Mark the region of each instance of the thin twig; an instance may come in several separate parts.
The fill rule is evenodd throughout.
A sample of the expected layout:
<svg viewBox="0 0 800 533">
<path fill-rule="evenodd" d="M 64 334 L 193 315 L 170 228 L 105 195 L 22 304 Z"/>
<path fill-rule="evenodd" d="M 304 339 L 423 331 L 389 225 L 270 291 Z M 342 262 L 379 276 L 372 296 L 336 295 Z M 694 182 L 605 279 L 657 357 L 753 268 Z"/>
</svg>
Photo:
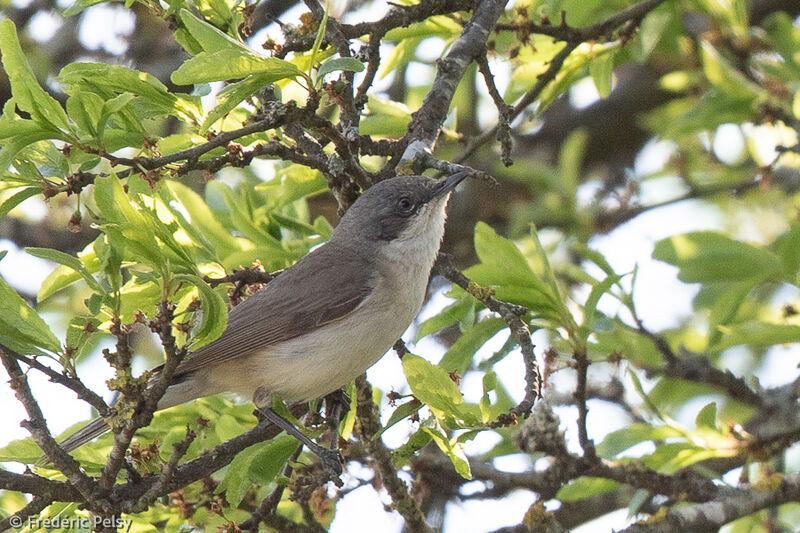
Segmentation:
<svg viewBox="0 0 800 533">
<path fill-rule="evenodd" d="M 526 370 L 525 398 L 506 415 L 499 417 L 497 423 L 504 425 L 514 423 L 517 416 L 527 417 L 530 413 L 537 398 L 541 397 L 542 380 L 534 352 L 534 346 L 531 340 L 531 334 L 527 324 L 521 319 L 527 312 L 527 308 L 498 300 L 494 298 L 491 290 L 480 286 L 468 278 L 455 267 L 449 257 L 440 253 L 435 266 L 436 271 L 444 277 L 462 288 L 485 305 L 488 309 L 499 314 L 509 327 L 512 333 L 518 339 Z"/>
<path fill-rule="evenodd" d="M 101 417 L 107 417 L 110 413 L 110 408 L 102 398 L 93 391 L 87 388 L 79 378 L 65 375 L 41 363 L 35 359 L 27 357 L 6 348 L 8 353 L 31 368 L 33 368 L 45 374 L 51 382 L 60 384 L 68 388 L 77 394 L 78 398 L 88 403 L 97 410 Z"/>
<path fill-rule="evenodd" d="M 593 441 L 588 437 L 587 422 L 588 411 L 587 402 L 587 388 L 589 359 L 584 352 L 578 352 L 574 354 L 575 364 L 575 368 L 577 375 L 577 383 L 574 395 L 575 402 L 578 409 L 578 432 L 580 445 L 583 450 L 584 456 L 591 459 L 596 457 L 596 453 Z"/>
<path fill-rule="evenodd" d="M 173 451 L 167 463 L 162 466 L 161 473 L 156 483 L 151 486 L 138 500 L 137 505 L 132 512 L 144 512 L 160 495 L 173 477 L 179 461 L 186 453 L 189 447 L 196 437 L 196 433 L 190 429 L 187 424 L 185 438 L 173 444 Z"/>
</svg>

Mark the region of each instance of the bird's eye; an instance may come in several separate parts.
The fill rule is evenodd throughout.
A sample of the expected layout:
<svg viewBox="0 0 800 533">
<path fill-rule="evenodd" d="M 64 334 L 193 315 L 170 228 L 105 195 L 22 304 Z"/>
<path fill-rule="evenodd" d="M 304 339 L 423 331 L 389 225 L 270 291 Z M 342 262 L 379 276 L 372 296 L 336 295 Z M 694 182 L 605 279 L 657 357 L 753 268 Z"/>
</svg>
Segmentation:
<svg viewBox="0 0 800 533">
<path fill-rule="evenodd" d="M 403 196 L 398 199 L 396 204 L 400 212 L 405 214 L 409 213 L 413 210 L 414 204 L 412 200 L 408 196 Z"/>
</svg>

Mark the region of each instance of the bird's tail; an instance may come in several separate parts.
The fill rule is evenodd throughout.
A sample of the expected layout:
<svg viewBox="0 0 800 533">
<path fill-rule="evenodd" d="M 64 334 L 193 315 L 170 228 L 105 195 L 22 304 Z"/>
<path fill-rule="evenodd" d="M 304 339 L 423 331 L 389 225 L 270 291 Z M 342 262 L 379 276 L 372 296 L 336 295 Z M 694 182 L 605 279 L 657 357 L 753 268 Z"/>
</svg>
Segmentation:
<svg viewBox="0 0 800 533">
<path fill-rule="evenodd" d="M 75 432 L 65 439 L 60 445 L 65 451 L 70 452 L 110 430 L 110 428 L 103 418 L 98 417 L 90 422 L 85 426 Z"/>
<path fill-rule="evenodd" d="M 70 452 L 74 450 L 110 430 L 110 428 L 103 418 L 98 417 L 66 438 L 60 445 L 65 451 Z M 50 458 L 46 455 L 36 462 L 36 466 L 43 466 L 50 463 Z"/>
</svg>

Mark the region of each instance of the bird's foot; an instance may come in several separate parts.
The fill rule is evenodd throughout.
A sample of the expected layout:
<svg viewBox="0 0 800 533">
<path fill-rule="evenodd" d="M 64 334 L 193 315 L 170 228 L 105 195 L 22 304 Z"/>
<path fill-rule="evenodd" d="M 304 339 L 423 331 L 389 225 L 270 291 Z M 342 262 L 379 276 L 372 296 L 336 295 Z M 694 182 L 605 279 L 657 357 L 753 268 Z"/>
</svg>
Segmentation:
<svg viewBox="0 0 800 533">
<path fill-rule="evenodd" d="M 341 453 L 336 449 L 331 449 L 319 447 L 318 450 L 314 451 L 318 456 L 329 478 L 336 486 L 341 488 L 344 485 L 340 478 L 343 472 L 344 459 Z"/>
</svg>

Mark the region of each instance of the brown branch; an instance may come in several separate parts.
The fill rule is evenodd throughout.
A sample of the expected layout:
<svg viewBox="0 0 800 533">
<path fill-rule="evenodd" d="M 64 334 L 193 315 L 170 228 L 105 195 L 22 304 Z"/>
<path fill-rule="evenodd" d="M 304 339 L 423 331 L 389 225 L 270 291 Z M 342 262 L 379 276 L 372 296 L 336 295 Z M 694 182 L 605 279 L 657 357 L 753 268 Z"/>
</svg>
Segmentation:
<svg viewBox="0 0 800 533">
<path fill-rule="evenodd" d="M 20 425 L 29 431 L 34 441 L 47 455 L 53 463 L 66 477 L 70 485 L 74 487 L 87 501 L 91 501 L 94 488 L 94 481 L 81 470 L 80 464 L 58 445 L 49 430 L 40 408 L 30 389 L 27 379 L 20 367 L 17 359 L 10 354 L 4 346 L 0 346 L 0 356 L 10 378 L 10 385 L 16 396 L 27 412 L 29 419 L 23 421 Z"/>
<path fill-rule="evenodd" d="M 433 145 L 449 110 L 451 101 L 458 85 L 472 61 L 485 54 L 487 40 L 492 28 L 504 10 L 506 0 L 483 0 L 476 6 L 473 16 L 465 26 L 460 36 L 452 46 L 446 56 L 437 61 L 437 72 L 431 88 L 419 109 L 412 114 L 412 119 L 408 127 L 408 131 L 402 140 L 410 148 L 418 145 L 428 151 Z"/>
<path fill-rule="evenodd" d="M 501 158 L 505 166 L 511 166 L 513 162 L 511 155 L 513 145 L 510 133 L 510 122 L 514 110 L 513 106 L 508 105 L 504 100 L 494 82 L 494 77 L 490 69 L 486 54 L 485 53 L 477 58 L 478 68 L 484 79 L 488 91 L 498 111 L 498 121 L 496 139 L 500 142 L 501 148 Z"/>
<path fill-rule="evenodd" d="M 185 438 L 173 444 L 173 450 L 169 460 L 161 467 L 161 473 L 157 480 L 139 499 L 136 507 L 132 512 L 144 512 L 159 496 L 170 481 L 171 481 L 180 460 L 186 453 L 189 447 L 196 437 L 196 433 L 190 429 L 187 424 Z"/>
<path fill-rule="evenodd" d="M 371 34 L 365 52 L 367 59 L 367 65 L 365 74 L 363 79 L 357 90 L 354 100 L 355 105 L 358 112 L 362 111 L 367 102 L 367 91 L 371 88 L 380 65 L 380 43 L 386 33 L 382 31 L 376 31 Z"/>
<path fill-rule="evenodd" d="M 725 391 L 731 397 L 754 406 L 760 406 L 763 400 L 759 394 L 751 389 L 743 379 L 735 376 L 728 370 L 723 371 L 713 366 L 706 356 L 685 351 L 680 357 L 674 352 L 665 338 L 649 331 L 640 322 L 637 331 L 652 341 L 663 356 L 665 363 L 663 368 L 646 367 L 645 371 L 648 376 L 661 375 L 715 386 Z"/>
<path fill-rule="evenodd" d="M 372 22 L 363 22 L 355 24 L 341 24 L 341 32 L 348 39 L 354 39 L 378 33 L 385 33 L 394 28 L 407 27 L 412 23 L 420 22 L 433 16 L 473 10 L 474 0 L 423 0 L 418 3 L 410 5 L 403 5 L 393 4 L 389 12 L 380 19 Z M 308 35 L 300 38 L 288 39 L 276 52 L 276 57 L 284 58 L 289 52 L 306 51 L 312 48 L 316 35 Z M 323 44 L 328 44 L 328 39 L 323 39 Z"/>
<path fill-rule="evenodd" d="M 574 28 L 567 25 L 566 20 L 562 18 L 562 23 L 556 26 L 551 24 L 539 24 L 531 22 L 520 23 L 500 24 L 495 26 L 495 31 L 511 31 L 546 35 L 561 41 L 573 43 L 579 43 L 610 36 L 618 27 L 630 23 L 639 24 L 646 15 L 660 5 L 665 0 L 647 0 L 631 6 L 602 21 L 583 28 Z"/>
<path fill-rule="evenodd" d="M 373 459 L 376 473 L 380 475 L 381 481 L 392 499 L 392 507 L 400 513 L 405 520 L 407 529 L 413 533 L 422 533 L 431 531 L 426 523 L 425 518 L 419 506 L 409 493 L 406 485 L 398 476 L 391 453 L 380 438 L 374 438 L 381 427 L 376 407 L 373 400 L 372 388 L 363 375 L 356 379 L 357 393 L 358 397 L 356 427 L 359 438 Z"/>
<path fill-rule="evenodd" d="M 176 174 L 180 176 L 194 170 L 205 170 L 209 172 L 215 172 L 227 165 L 235 167 L 244 167 L 250 165 L 253 159 L 260 157 L 275 157 L 281 160 L 289 161 L 322 171 L 327 170 L 326 161 L 321 161 L 275 141 L 267 143 L 260 143 L 248 148 L 236 149 L 231 149 L 224 155 L 215 157 L 200 161 L 189 161 L 178 168 Z"/>
<path fill-rule="evenodd" d="M 536 84 L 527 92 L 525 93 L 513 108 L 508 120 L 511 120 L 517 116 L 536 100 L 551 81 L 555 79 L 566 59 L 577 46 L 577 44 L 567 44 L 550 60 L 549 65 L 546 71 L 538 76 Z M 500 126 L 496 126 L 471 140 L 467 147 L 453 161 L 457 163 L 461 163 L 467 159 L 481 146 L 497 135 Z"/>
<path fill-rule="evenodd" d="M 550 32 L 559 32 L 559 36 L 565 37 L 566 45 L 550 60 L 548 69 L 538 76 L 537 80 L 533 87 L 527 91 L 515 105 L 508 121 L 512 120 L 538 99 L 542 92 L 556 77 L 566 59 L 581 43 L 601 38 L 617 27 L 629 23 L 628 31 L 632 31 L 647 14 L 664 2 L 664 0 L 645 0 L 602 21 L 583 28 L 568 28 L 565 24 L 561 26 L 540 26 L 541 33 Z M 453 162 L 459 163 L 465 161 L 481 146 L 496 136 L 499 130 L 499 125 L 474 138 Z M 506 29 L 515 29 L 510 27 Z"/>
<path fill-rule="evenodd" d="M 131 171 L 138 172 L 144 172 L 157 169 L 181 161 L 188 162 L 179 168 L 179 173 L 184 173 L 198 165 L 201 156 L 217 148 L 229 145 L 232 141 L 251 134 L 264 132 L 292 122 L 302 121 L 303 118 L 317 111 L 314 107 L 299 108 L 293 100 L 285 104 L 272 101 L 261 113 L 262 118 L 241 128 L 220 133 L 207 142 L 182 151 L 158 157 L 141 157 L 129 158 L 116 156 L 103 151 L 99 152 L 84 148 L 89 153 L 96 153 L 110 162 L 112 166 L 128 166 L 129 170 L 116 173 L 121 177 L 129 175 Z M 54 192 L 77 192 L 75 184 L 65 183 L 56 187 Z M 81 181 L 81 188 L 95 181 L 93 175 L 89 175 Z"/>
<path fill-rule="evenodd" d="M 0 469 L 0 489 L 7 490 L 11 490 L 37 496 L 50 496 L 60 501 L 75 501 L 80 500 L 81 496 L 79 492 L 72 486 L 66 483 L 45 478 L 29 472 L 24 474 L 17 474 Z"/>
<path fill-rule="evenodd" d="M 599 213 L 594 216 L 594 227 L 598 232 L 606 233 L 645 212 L 689 200 L 711 197 L 721 193 L 732 193 L 737 195 L 756 187 L 761 183 L 759 179 L 750 179 L 734 185 L 728 184 L 721 184 L 692 190 L 686 194 L 678 197 L 647 205 L 635 205 Z"/>
<path fill-rule="evenodd" d="M 621 531 L 628 533 L 669 533 L 687 531 L 713 531 L 730 522 L 769 507 L 800 500 L 800 474 L 791 474 L 783 477 L 779 485 L 773 489 L 760 489 L 752 486 L 721 491 L 719 496 L 711 501 L 694 505 L 679 506 L 670 508 L 664 517 L 650 522 L 640 522 Z"/>
<path fill-rule="evenodd" d="M 51 382 L 59 384 L 64 386 L 76 393 L 78 398 L 90 404 L 103 417 L 110 416 L 111 410 L 102 397 L 86 387 L 81 380 L 76 377 L 70 377 L 44 365 L 35 359 L 24 356 L 11 350 L 6 349 L 8 353 L 31 368 L 33 368 L 45 374 Z"/>
<path fill-rule="evenodd" d="M 18 530 L 27 525 L 26 519 L 35 515 L 37 515 L 54 502 L 54 498 L 40 496 L 36 496 L 22 509 L 8 517 L 0 521 L 0 532 L 13 528 Z"/>
<path fill-rule="evenodd" d="M 526 379 L 525 396 L 521 402 L 510 411 L 507 415 L 499 417 L 497 424 L 506 425 L 514 423 L 517 416 L 527 417 L 531 410 L 537 398 L 541 398 L 542 378 L 536 360 L 530 330 L 522 318 L 527 312 L 526 308 L 498 300 L 493 297 L 491 290 L 480 286 L 468 278 L 457 269 L 447 255 L 440 253 L 438 257 L 434 268 L 442 276 L 459 286 L 481 302 L 490 310 L 499 314 L 507 324 L 512 334 L 518 338 L 526 370 Z"/>
<path fill-rule="evenodd" d="M 263 421 L 254 428 L 230 440 L 223 443 L 194 459 L 182 464 L 176 468 L 171 480 L 163 488 L 159 496 L 163 496 L 208 476 L 226 466 L 243 450 L 253 445 L 273 438 L 280 433 L 281 429 L 267 421 Z M 131 482 L 114 487 L 111 498 L 119 503 L 121 512 L 131 512 L 138 500 L 158 479 L 153 477 L 145 479 L 139 483 Z M 300 404 L 292 407 L 291 412 L 296 418 L 308 412 L 308 404 Z"/>
<path fill-rule="evenodd" d="M 153 414 L 157 410 L 159 401 L 168 388 L 175 370 L 186 353 L 186 349 L 177 347 L 172 331 L 172 322 L 175 305 L 167 301 L 163 301 L 158 304 L 157 316 L 150 323 L 151 330 L 158 334 L 166 356 L 165 362 L 149 381 L 147 387 L 141 395 L 136 391 L 130 399 L 136 402 L 136 411 L 133 416 L 126 420 L 121 430 L 115 433 L 112 448 L 98 483 L 100 497 L 108 495 L 114 486 L 117 475 L 124 464 L 125 454 L 137 430 L 150 424 Z M 128 352 L 127 338 L 119 335 L 118 354 Z M 130 368 L 129 354 L 122 359 L 127 359 L 127 373 Z"/>
</svg>

